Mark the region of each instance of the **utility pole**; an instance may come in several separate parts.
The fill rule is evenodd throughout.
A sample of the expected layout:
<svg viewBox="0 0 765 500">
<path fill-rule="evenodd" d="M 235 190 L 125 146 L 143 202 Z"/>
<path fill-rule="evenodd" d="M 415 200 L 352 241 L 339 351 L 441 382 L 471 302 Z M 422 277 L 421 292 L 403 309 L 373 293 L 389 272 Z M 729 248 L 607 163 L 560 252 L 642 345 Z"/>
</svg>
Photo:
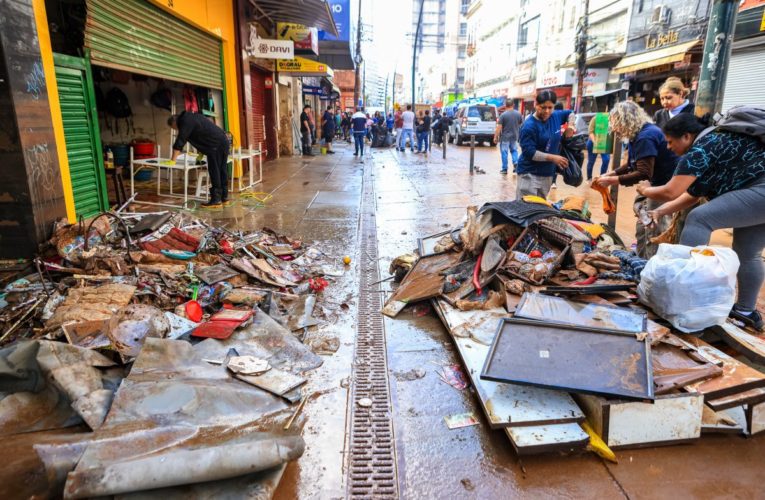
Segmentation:
<svg viewBox="0 0 765 500">
<path fill-rule="evenodd" d="M 584 0 L 584 13 L 579 27 L 579 31 L 577 39 L 577 90 L 574 110 L 577 114 L 580 110 L 583 97 L 583 83 L 586 70 L 587 50 L 587 44 L 589 21 L 588 17 L 589 11 L 589 0 Z"/>
<path fill-rule="evenodd" d="M 695 104 L 695 114 L 700 117 L 707 115 L 711 116 L 720 111 L 730 58 L 739 4 L 738 0 L 714 0 L 708 25 Z"/>
<path fill-rule="evenodd" d="M 418 20 L 416 28 L 413 46 L 412 77 L 411 75 L 412 93 L 412 100 L 411 102 L 413 111 L 415 109 L 416 97 L 416 82 L 415 78 L 416 72 L 417 50 L 417 45 L 420 35 L 425 0 L 420 0 L 420 11 L 418 16 Z"/>
<path fill-rule="evenodd" d="M 361 46 L 362 12 L 361 14 L 362 6 L 362 1 L 358 0 L 358 11 L 357 30 L 356 34 L 357 38 L 356 45 L 355 68 L 354 95 L 354 103 L 353 107 L 354 109 L 359 106 L 359 96 L 361 84 L 360 79 L 360 66 L 363 60 L 361 54 Z"/>
</svg>

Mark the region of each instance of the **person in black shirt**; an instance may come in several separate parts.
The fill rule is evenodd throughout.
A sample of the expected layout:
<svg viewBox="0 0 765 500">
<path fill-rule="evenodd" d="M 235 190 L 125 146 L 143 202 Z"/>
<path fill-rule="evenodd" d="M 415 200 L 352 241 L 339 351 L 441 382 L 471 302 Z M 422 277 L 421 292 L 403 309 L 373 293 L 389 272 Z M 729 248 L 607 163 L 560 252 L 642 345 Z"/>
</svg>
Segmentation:
<svg viewBox="0 0 765 500">
<path fill-rule="evenodd" d="M 302 148 L 303 155 L 310 156 L 314 156 L 311 150 L 312 142 L 311 123 L 311 119 L 308 112 L 311 110 L 311 106 L 307 104 L 303 107 L 303 111 L 300 116 L 300 125 Z"/>
<path fill-rule="evenodd" d="M 227 173 L 227 163 L 229 152 L 229 141 L 225 132 L 202 114 L 189 113 L 184 111 L 178 115 L 173 115 L 168 120 L 168 125 L 178 132 L 177 138 L 173 145 L 172 161 L 175 161 L 182 151 L 187 141 L 207 158 L 207 165 L 211 186 L 209 200 L 202 205 L 209 208 L 217 208 L 228 202 Z"/>
</svg>

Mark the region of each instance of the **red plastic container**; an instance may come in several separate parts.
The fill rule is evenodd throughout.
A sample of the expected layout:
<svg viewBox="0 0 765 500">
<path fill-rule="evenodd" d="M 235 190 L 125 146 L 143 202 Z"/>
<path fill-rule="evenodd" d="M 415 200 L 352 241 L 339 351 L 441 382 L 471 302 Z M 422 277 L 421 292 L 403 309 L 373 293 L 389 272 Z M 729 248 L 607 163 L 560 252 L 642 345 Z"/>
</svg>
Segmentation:
<svg viewBox="0 0 765 500">
<path fill-rule="evenodd" d="M 155 145 L 153 142 L 133 142 L 132 146 L 134 150 L 134 157 L 154 157 Z"/>
</svg>

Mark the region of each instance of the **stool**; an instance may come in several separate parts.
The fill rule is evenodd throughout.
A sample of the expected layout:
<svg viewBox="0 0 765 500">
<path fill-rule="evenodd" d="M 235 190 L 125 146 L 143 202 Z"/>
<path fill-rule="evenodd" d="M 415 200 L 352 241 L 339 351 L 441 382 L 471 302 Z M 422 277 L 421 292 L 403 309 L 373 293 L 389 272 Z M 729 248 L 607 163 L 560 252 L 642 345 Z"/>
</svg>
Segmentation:
<svg viewBox="0 0 765 500">
<path fill-rule="evenodd" d="M 206 170 L 197 169 L 197 183 L 195 197 L 202 197 L 202 192 L 203 188 L 205 189 L 204 193 L 204 197 L 207 199 L 209 195 L 209 176 Z"/>
<path fill-rule="evenodd" d="M 110 174 L 111 179 L 116 198 L 117 206 L 120 207 L 127 202 L 127 196 L 123 181 L 123 166 L 115 166 L 108 170 Z"/>
</svg>

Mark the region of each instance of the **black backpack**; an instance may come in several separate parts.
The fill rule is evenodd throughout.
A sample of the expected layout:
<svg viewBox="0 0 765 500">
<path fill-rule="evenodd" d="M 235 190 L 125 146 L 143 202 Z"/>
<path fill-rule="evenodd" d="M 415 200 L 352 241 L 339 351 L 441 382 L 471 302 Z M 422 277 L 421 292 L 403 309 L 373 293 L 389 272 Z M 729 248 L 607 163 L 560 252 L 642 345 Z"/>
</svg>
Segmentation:
<svg viewBox="0 0 765 500">
<path fill-rule="evenodd" d="M 116 118 L 128 118 L 132 116 L 132 110 L 129 104 L 127 96 L 118 87 L 114 87 L 106 94 L 106 108 L 107 112 Z"/>
</svg>

